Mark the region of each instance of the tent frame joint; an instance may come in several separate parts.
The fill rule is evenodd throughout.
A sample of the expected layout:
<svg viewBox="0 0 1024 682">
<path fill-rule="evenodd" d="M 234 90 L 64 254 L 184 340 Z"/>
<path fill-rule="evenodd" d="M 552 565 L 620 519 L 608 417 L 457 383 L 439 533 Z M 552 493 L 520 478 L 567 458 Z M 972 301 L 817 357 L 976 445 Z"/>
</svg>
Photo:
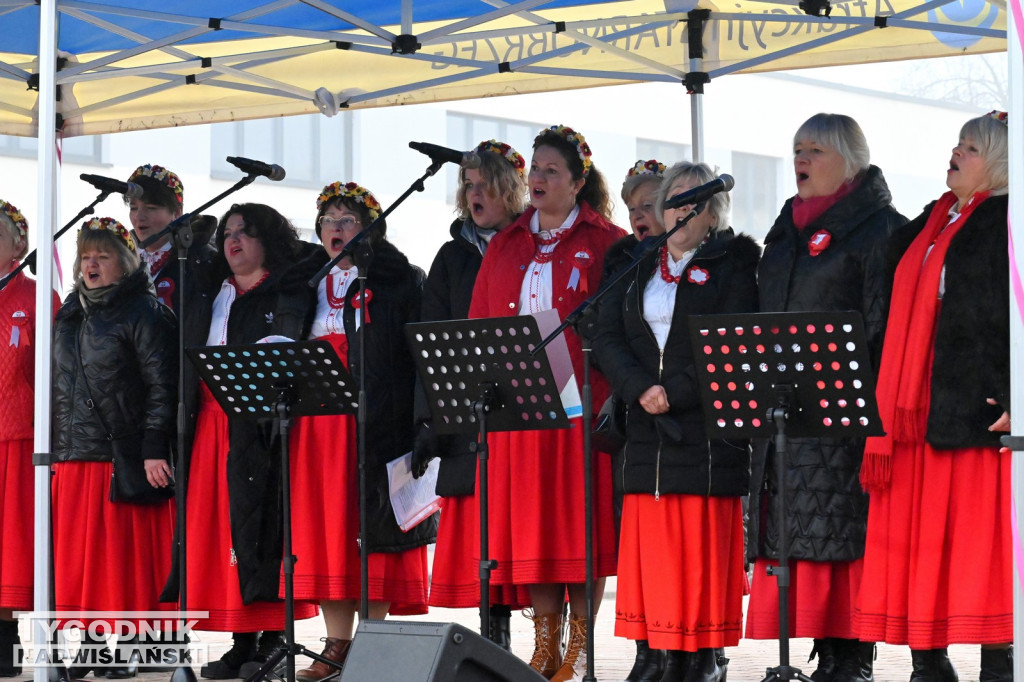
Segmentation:
<svg viewBox="0 0 1024 682">
<path fill-rule="evenodd" d="M 687 93 L 691 95 L 698 94 L 704 94 L 704 85 L 711 82 L 711 78 L 707 72 L 699 71 L 692 71 L 685 74 L 681 82 L 686 87 Z"/>
<path fill-rule="evenodd" d="M 420 50 L 422 46 L 415 35 L 411 34 L 402 34 L 395 37 L 395 39 L 392 43 L 392 52 L 404 55 L 413 54 Z"/>
</svg>

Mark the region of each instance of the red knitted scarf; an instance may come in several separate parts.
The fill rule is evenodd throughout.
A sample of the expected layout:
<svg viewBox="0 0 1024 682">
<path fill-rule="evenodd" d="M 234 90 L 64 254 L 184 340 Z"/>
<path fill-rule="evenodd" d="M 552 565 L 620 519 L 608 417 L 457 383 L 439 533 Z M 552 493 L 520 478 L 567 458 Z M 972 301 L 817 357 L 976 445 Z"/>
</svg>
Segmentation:
<svg viewBox="0 0 1024 682">
<path fill-rule="evenodd" d="M 927 405 L 930 386 L 930 368 L 929 363 L 939 308 L 939 284 L 950 243 L 975 208 L 987 198 L 988 192 L 976 194 L 966 203 L 957 219 L 951 224 L 949 212 L 958 200 L 952 192 L 947 192 L 935 204 L 924 227 L 902 257 L 896 270 L 878 381 L 877 394 L 880 413 L 887 435 L 867 439 L 860 481 L 867 491 L 887 488 L 891 473 L 891 460 L 895 443 L 919 443 L 924 437 L 927 424 Z"/>
</svg>

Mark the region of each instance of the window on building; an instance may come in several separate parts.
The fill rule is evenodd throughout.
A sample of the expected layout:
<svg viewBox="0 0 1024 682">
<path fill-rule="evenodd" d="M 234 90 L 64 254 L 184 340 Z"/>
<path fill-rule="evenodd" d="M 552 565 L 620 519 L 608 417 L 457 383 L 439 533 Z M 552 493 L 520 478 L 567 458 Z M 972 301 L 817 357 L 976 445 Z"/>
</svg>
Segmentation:
<svg viewBox="0 0 1024 682">
<path fill-rule="evenodd" d="M 669 166 L 681 161 L 690 161 L 692 157 L 692 145 L 659 140 L 642 138 L 636 138 L 637 160 L 645 160 L 655 159 Z"/>
<path fill-rule="evenodd" d="M 353 120 L 351 112 L 340 112 L 336 117 L 329 118 L 316 114 L 214 124 L 212 130 L 211 155 L 211 176 L 220 179 L 236 179 L 239 171 L 225 160 L 228 156 L 244 157 L 282 166 L 287 174 L 281 184 L 320 190 L 324 183 L 324 178 L 346 178 L 352 175 Z"/>
<path fill-rule="evenodd" d="M 739 231 L 741 230 L 762 239 L 771 227 L 779 210 L 779 176 L 781 172 L 782 158 L 738 152 L 733 152 L 731 174 L 735 179 L 735 188 L 731 191 L 732 207 L 732 225 Z"/>
<path fill-rule="evenodd" d="M 91 165 L 100 165 L 104 163 L 104 135 L 88 135 L 65 138 L 62 142 L 62 156 L 63 162 Z M 38 142 L 35 137 L 23 137 L 0 135 L 0 155 L 20 157 L 37 157 Z"/>
<path fill-rule="evenodd" d="M 528 165 L 531 157 L 533 140 L 544 126 L 544 124 L 450 112 L 447 116 L 447 145 L 453 149 L 466 150 L 474 149 L 481 141 L 495 139 L 509 144 L 524 156 Z M 458 168 L 453 164 L 446 164 L 447 203 L 454 204 L 458 184 Z"/>
</svg>

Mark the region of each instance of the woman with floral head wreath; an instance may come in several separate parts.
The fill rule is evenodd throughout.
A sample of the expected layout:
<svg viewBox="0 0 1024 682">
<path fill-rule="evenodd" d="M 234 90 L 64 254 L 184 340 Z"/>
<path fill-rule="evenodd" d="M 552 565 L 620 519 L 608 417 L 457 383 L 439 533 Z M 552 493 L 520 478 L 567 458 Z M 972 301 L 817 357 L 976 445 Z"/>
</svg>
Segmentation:
<svg viewBox="0 0 1024 682">
<path fill-rule="evenodd" d="M 1008 129 L 1006 112 L 992 112 L 965 122 L 945 173 L 948 191 L 914 220 L 893 234 L 889 248 L 891 300 L 877 391 L 881 417 L 887 436 L 868 439 L 860 479 L 871 496 L 863 574 L 855 618 L 860 639 L 910 645 L 914 682 L 955 682 L 958 678 L 947 656 L 948 644 L 982 644 L 980 680 L 987 682 L 1013 680 L 1013 537 L 1010 451 L 1000 447 L 1000 434 L 1010 431 L 1010 310 L 1007 226 L 1008 202 Z"/>
<path fill-rule="evenodd" d="M 270 423 L 227 417 L 205 384 L 201 387 L 200 404 L 190 465 L 187 504 L 188 608 L 208 612 L 210 617 L 199 621 L 195 629 L 232 632 L 233 645 L 221 658 L 202 666 L 200 675 L 208 679 L 246 678 L 255 673 L 277 647 L 283 645 L 285 606 L 278 598 L 283 542 L 279 437 Z M 326 260 L 320 248 L 300 240 L 291 222 L 270 206 L 254 203 L 235 204 L 220 218 L 215 235 L 217 254 L 212 267 L 219 288 L 211 294 L 212 305 L 200 311 L 206 332 L 202 346 L 253 344 L 263 340 L 302 339 L 308 331 L 314 310 L 314 297 L 306 282 Z M 300 601 L 295 606 L 296 619 L 314 617 L 316 606 Z M 166 596 L 177 586 L 173 575 Z"/>
<path fill-rule="evenodd" d="M 782 516 L 773 442 L 757 442 L 752 452 L 747 555 L 755 564 L 746 620 L 746 637 L 771 640 L 778 637 L 778 582 L 766 572 L 779 558 L 779 527 L 785 524 L 790 542 L 790 636 L 814 638 L 811 656 L 818 658 L 814 681 L 867 682 L 872 676 L 874 647 L 870 642 L 857 642 L 852 620 L 855 595 L 860 585 L 868 500 L 857 479 L 863 453 L 863 437 L 789 437 L 785 473 L 785 512 Z M 857 121 L 845 115 L 820 113 L 803 122 L 793 138 L 796 196 L 787 201 L 765 239 L 764 253 L 758 267 L 758 288 L 761 312 L 828 312 L 856 310 L 863 316 L 868 351 L 876 368 L 885 329 L 885 248 L 890 233 L 907 221 L 895 208 L 881 169 L 871 164 L 868 143 Z"/>
<path fill-rule="evenodd" d="M 162 581 L 170 569 L 169 542 L 174 530 L 174 499 L 154 493 L 150 504 L 117 501 L 114 459 L 115 442 L 126 459 L 143 471 L 152 489 L 165 489 L 174 482 L 169 445 L 175 430 L 177 363 L 175 320 L 170 310 L 158 302 L 147 274 L 141 267 L 134 240 L 120 223 L 110 218 L 95 218 L 84 223 L 78 233 L 73 289 L 56 315 L 53 340 L 52 439 L 53 458 L 52 505 L 56 610 L 64 612 L 103 611 L 154 611 L 162 608 L 158 601 Z M 97 659 L 81 654 L 69 672 L 71 678 L 81 677 L 94 667 Z M 134 669 L 119 666 L 106 671 L 108 677 L 134 677 Z M 82 629 L 83 644 L 102 647 L 103 641 Z M 131 647 L 134 632 L 118 632 L 119 646 Z M 127 651 L 119 655 L 123 662 L 131 656 Z"/>
<path fill-rule="evenodd" d="M 369 263 L 360 252 L 342 259 L 318 285 L 315 315 L 308 338 L 328 340 L 357 381 L 365 371 L 366 407 L 367 544 L 368 552 L 369 618 L 382 619 L 387 615 L 427 614 L 428 570 L 427 545 L 436 541 L 436 516 L 403 533 L 398 525 L 390 503 L 386 464 L 412 450 L 415 368 L 403 326 L 418 321 L 424 273 L 386 239 L 386 224 L 382 219 L 364 238 L 373 250 Z M 333 415 L 298 419 L 292 435 L 293 553 L 299 558 L 294 574 L 295 599 L 320 602 L 328 632 L 322 656 L 343 664 L 352 639 L 361 593 L 359 489 L 355 415 Z M 353 182 L 327 185 L 317 200 L 316 230 L 327 256 L 336 258 L 350 241 L 373 224 L 383 210 L 371 191 Z M 320 680 L 336 670 L 317 660 L 311 666 L 296 673 L 300 681 Z M 366 275 L 365 294 L 361 296 L 356 278 Z M 365 365 L 360 365 L 360 347 L 365 335 Z"/>
<path fill-rule="evenodd" d="M 0 503 L 0 639 L 0 677 L 12 677 L 21 673 L 21 664 L 13 658 L 14 647 L 20 643 L 14 611 L 31 609 L 33 584 L 32 523 L 25 523 L 25 511 L 31 508 L 34 500 L 32 473 L 35 334 L 35 282 L 22 271 L 12 278 L 8 274 L 18 267 L 28 250 L 28 223 L 24 215 L 12 204 L 0 199 L 0 284 L 5 285 L 0 293 L 0 388 L 5 398 L 3 414 L 0 418 L 0 489 L 3 493 Z"/>
<path fill-rule="evenodd" d="M 475 150 L 481 160 L 480 169 L 460 169 L 460 182 L 456 197 L 458 216 L 451 226 L 452 240 L 443 245 L 435 257 L 424 288 L 422 321 L 467 319 L 474 286 L 482 260 L 493 237 L 515 220 L 526 208 L 525 159 L 510 145 L 494 140 L 480 142 Z M 437 491 L 444 499 L 431 578 L 430 605 L 451 608 L 478 607 L 480 602 L 479 573 L 479 504 L 473 495 L 476 483 L 477 456 L 469 447 L 477 438 L 471 434 L 436 436 L 429 423 L 429 415 L 424 404 L 418 418 L 424 422 L 417 437 L 415 451 L 421 468 L 433 456 L 440 456 Z M 510 645 L 510 610 L 530 604 L 526 588 L 497 583 L 491 580 L 490 633 L 492 640 L 508 649 Z M 506 540 L 491 535 L 492 543 Z"/>
<path fill-rule="evenodd" d="M 489 447 L 492 466 L 491 491 L 507 491 L 508 506 L 490 505 L 490 537 L 508 536 L 509 541 L 491 549 L 499 567 L 491 575 L 497 583 L 529 586 L 535 630 L 535 648 L 530 665 L 548 678 L 563 682 L 583 673 L 586 661 L 584 460 L 578 417 L 572 429 L 494 433 Z M 604 178 L 593 165 L 590 148 L 581 133 L 560 124 L 542 131 L 535 139 L 528 178 L 530 208 L 492 239 L 477 276 L 470 309 L 471 318 L 525 315 L 554 309 L 564 317 L 599 287 L 605 252 L 625 232 L 610 222 L 610 200 Z M 603 593 L 603 577 L 615 574 L 615 534 L 612 508 L 611 475 L 608 457 L 594 455 L 594 493 L 596 602 Z M 582 342 L 571 328 L 564 333 L 577 382 L 582 382 Z M 593 404 L 600 408 L 608 394 L 608 385 L 599 372 L 593 372 Z M 561 639 L 563 606 L 567 589 L 569 598 L 568 639 L 564 656 Z"/>
</svg>

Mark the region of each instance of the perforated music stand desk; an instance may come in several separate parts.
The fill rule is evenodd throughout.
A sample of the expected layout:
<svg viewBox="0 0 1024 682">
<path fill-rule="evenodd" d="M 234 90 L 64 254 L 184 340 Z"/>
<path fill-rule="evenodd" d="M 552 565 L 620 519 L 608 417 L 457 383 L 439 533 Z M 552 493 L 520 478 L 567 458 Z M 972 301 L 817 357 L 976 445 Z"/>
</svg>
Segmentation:
<svg viewBox="0 0 1024 682">
<path fill-rule="evenodd" d="M 875 381 L 860 312 L 813 312 L 693 316 L 688 319 L 708 438 L 774 438 L 779 512 L 779 566 L 769 568 L 769 574 L 778 577 L 780 666 L 768 669 L 765 680 L 811 680 L 789 664 L 788 592 L 789 579 L 784 474 L 786 466 L 787 436 L 845 438 L 874 436 L 884 434 L 875 399 Z"/>
<path fill-rule="evenodd" d="M 538 319 L 552 327 L 557 325 L 557 316 L 542 313 L 536 317 L 528 315 L 507 317 L 408 324 L 406 331 L 430 409 L 433 429 L 440 434 L 479 432 L 476 448 L 479 463 L 480 527 L 481 635 L 489 639 L 489 574 L 498 564 L 489 558 L 488 517 L 487 434 L 492 431 L 513 431 L 568 428 L 570 423 L 561 401 L 559 387 L 572 380 L 571 368 L 559 367 L 557 377 L 548 354 L 562 349 L 548 349 L 534 357 L 529 354 L 542 338 Z"/>
<path fill-rule="evenodd" d="M 283 506 L 283 568 L 285 580 L 285 646 L 277 648 L 251 680 L 262 679 L 286 657 L 286 676 L 289 682 L 295 682 L 295 656 L 299 653 L 340 669 L 334 662 L 295 643 L 293 578 L 295 558 L 292 553 L 292 526 L 290 484 L 289 431 L 291 417 L 355 413 L 358 408 L 356 383 L 330 343 L 324 340 L 296 342 L 204 347 L 186 349 L 188 356 L 228 417 L 257 421 L 272 420 L 278 423 L 281 436 L 281 475 Z"/>
</svg>

